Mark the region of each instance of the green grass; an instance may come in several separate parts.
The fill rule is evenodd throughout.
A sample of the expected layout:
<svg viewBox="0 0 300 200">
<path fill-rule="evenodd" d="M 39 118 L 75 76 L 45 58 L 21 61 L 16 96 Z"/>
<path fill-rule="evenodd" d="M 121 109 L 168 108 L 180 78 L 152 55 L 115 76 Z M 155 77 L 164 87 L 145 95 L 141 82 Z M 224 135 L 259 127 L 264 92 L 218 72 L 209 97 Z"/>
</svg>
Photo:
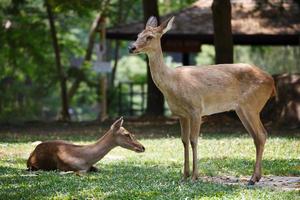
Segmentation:
<svg viewBox="0 0 300 200">
<path fill-rule="evenodd" d="M 61 175 L 57 172 L 38 172 L 38 176 L 31 176 L 28 172 L 24 171 L 26 160 L 34 147 L 30 143 L 37 140 L 42 140 L 58 138 L 66 139 L 79 143 L 88 143 L 96 139 L 95 135 L 86 134 L 73 135 L 40 135 L 1 133 L 0 138 L 0 199 L 131 199 L 281 199 L 300 199 L 299 191 L 283 191 L 269 188 L 251 187 L 240 185 L 235 186 L 201 181 L 193 182 L 189 180 L 184 183 L 181 179 L 181 175 L 183 159 L 183 148 L 179 137 L 156 137 L 138 136 L 146 148 L 146 153 L 138 154 L 118 147 L 110 152 L 104 159 L 97 163 L 100 172 L 79 176 L 73 174 Z M 239 177 L 250 176 L 252 172 L 255 154 L 255 149 L 252 139 L 246 134 L 223 135 L 211 134 L 199 138 L 199 168 L 201 176 L 229 175 Z M 300 176 L 300 138 L 295 137 L 269 137 L 266 145 L 263 164 L 264 175 Z M 176 133 L 169 135 L 180 135 Z M 172 129 L 166 131 L 176 131 Z"/>
</svg>

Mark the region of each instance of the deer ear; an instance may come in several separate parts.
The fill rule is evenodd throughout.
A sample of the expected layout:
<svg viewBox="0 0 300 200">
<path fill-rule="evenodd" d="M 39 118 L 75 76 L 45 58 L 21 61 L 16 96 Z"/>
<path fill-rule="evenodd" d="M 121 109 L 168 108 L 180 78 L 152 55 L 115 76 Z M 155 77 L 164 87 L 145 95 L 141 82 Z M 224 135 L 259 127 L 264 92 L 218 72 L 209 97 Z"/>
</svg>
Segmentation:
<svg viewBox="0 0 300 200">
<path fill-rule="evenodd" d="M 175 18 L 173 15 L 172 17 L 168 19 L 161 23 L 160 27 L 163 35 L 165 33 L 168 31 L 172 28 L 173 22 Z"/>
<path fill-rule="evenodd" d="M 117 131 L 118 130 L 122 127 L 124 119 L 123 121 L 123 117 L 120 117 L 119 119 L 114 122 L 111 126 L 111 128 L 113 131 Z"/>
<path fill-rule="evenodd" d="M 157 27 L 158 22 L 157 21 L 156 17 L 152 16 L 148 19 L 148 20 L 146 24 L 146 28 L 148 26 L 153 27 Z"/>
</svg>

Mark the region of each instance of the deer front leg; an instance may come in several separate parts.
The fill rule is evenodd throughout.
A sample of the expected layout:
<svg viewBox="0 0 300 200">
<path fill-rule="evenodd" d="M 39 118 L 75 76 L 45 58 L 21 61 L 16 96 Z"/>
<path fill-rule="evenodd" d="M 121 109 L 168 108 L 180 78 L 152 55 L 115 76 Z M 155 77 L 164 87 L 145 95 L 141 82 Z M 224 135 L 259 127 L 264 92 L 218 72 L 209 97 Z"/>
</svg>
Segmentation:
<svg viewBox="0 0 300 200">
<path fill-rule="evenodd" d="M 192 180 L 197 180 L 199 175 L 198 170 L 198 165 L 197 150 L 198 140 L 201 123 L 201 116 L 196 115 L 191 118 L 190 125 L 191 129 L 190 136 L 190 140 L 192 148 L 193 154 L 193 167 Z"/>
<path fill-rule="evenodd" d="M 186 179 L 190 176 L 189 159 L 189 146 L 190 128 L 190 123 L 188 118 L 180 118 L 181 132 L 181 137 L 184 148 L 184 168 L 183 173 L 184 179 Z"/>
</svg>

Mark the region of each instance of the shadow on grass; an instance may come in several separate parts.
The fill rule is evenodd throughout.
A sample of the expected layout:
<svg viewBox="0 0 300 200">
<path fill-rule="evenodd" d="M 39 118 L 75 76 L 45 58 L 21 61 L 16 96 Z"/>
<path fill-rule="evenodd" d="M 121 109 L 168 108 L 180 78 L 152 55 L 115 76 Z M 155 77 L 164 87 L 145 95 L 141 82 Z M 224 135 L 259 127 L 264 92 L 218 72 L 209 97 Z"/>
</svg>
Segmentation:
<svg viewBox="0 0 300 200">
<path fill-rule="evenodd" d="M 184 183 L 181 179 L 181 173 L 182 165 L 178 163 L 170 163 L 170 165 L 148 162 L 144 163 L 140 162 L 122 162 L 104 163 L 99 162 L 100 172 L 79 176 L 73 174 L 61 175 L 57 172 L 37 172 L 37 176 L 33 176 L 28 172 L 16 168 L 0 166 L 0 195 L 2 199 L 38 199 L 56 197 L 78 199 L 82 198 L 111 199 L 178 199 L 208 197 L 229 198 L 246 189 L 246 186 L 235 186 L 201 181 L 201 179 L 195 183 L 189 180 Z M 211 159 L 206 158 L 199 161 L 199 169 L 201 174 L 206 176 L 215 175 L 219 173 L 223 174 L 251 176 L 253 168 L 253 161 L 244 159 L 219 158 Z M 265 175 L 271 174 L 276 175 L 292 175 L 300 176 L 299 170 L 295 168 L 300 165 L 300 160 L 296 159 L 286 160 L 278 160 L 264 160 L 263 167 Z"/>
<path fill-rule="evenodd" d="M 236 186 L 229 186 L 213 183 L 207 183 L 200 181 L 194 183 L 190 181 L 182 182 L 180 173 L 174 168 L 159 166 L 154 166 L 136 165 L 128 163 L 122 163 L 118 165 L 106 165 L 102 166 L 101 171 L 97 173 L 92 173 L 79 177 L 73 174 L 61 175 L 56 172 L 38 172 L 38 176 L 32 176 L 27 172 L 14 168 L 0 167 L 0 181 L 2 184 L 0 191 L 1 198 L 6 199 L 38 199 L 55 197 L 68 198 L 72 197 L 72 199 L 85 198 L 118 199 L 182 199 L 186 197 L 192 198 L 197 197 L 211 197 L 229 195 L 239 188 Z"/>
</svg>

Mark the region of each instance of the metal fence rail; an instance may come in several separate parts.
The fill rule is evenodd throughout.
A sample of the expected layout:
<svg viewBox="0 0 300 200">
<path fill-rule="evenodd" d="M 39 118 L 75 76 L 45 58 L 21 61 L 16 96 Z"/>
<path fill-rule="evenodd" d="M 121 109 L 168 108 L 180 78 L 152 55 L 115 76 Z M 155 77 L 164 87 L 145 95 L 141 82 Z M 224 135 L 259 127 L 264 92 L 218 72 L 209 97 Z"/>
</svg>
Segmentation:
<svg viewBox="0 0 300 200">
<path fill-rule="evenodd" d="M 139 116 L 144 114 L 145 113 L 147 94 L 147 90 L 146 83 L 130 82 L 120 82 L 118 85 L 118 113 L 119 115 L 132 116 Z"/>
</svg>

